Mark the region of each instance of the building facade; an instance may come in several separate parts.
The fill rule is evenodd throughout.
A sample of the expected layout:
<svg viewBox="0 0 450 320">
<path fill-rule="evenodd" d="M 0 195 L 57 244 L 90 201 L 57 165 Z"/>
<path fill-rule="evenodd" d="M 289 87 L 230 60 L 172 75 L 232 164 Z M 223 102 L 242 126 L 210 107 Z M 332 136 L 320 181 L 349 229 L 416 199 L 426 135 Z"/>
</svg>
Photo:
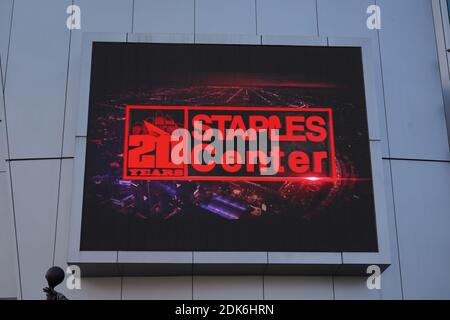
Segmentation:
<svg viewBox="0 0 450 320">
<path fill-rule="evenodd" d="M 363 38 L 369 41 L 380 132 L 379 137 L 370 141 L 381 150 L 391 265 L 381 274 L 381 289 L 367 289 L 367 276 L 319 275 L 266 275 L 260 274 L 241 276 L 146 276 L 82 277 L 81 289 L 68 290 L 63 284 L 58 288 L 70 299 L 450 299 L 450 233 L 450 153 L 449 149 L 450 85 L 447 44 L 450 40 L 448 8 L 445 0 L 230 0 L 38 0 L 0 0 L 0 60 L 2 87 L 0 99 L 0 298 L 27 299 L 43 299 L 44 273 L 52 265 L 66 266 L 68 261 L 69 234 L 73 193 L 74 167 L 77 142 L 87 138 L 77 134 L 76 127 L 81 75 L 82 33 L 121 34 L 127 37 L 142 33 L 227 38 L 276 36 L 294 42 L 298 38 Z M 77 23 L 69 24 L 69 5 L 77 5 L 80 9 Z"/>
</svg>

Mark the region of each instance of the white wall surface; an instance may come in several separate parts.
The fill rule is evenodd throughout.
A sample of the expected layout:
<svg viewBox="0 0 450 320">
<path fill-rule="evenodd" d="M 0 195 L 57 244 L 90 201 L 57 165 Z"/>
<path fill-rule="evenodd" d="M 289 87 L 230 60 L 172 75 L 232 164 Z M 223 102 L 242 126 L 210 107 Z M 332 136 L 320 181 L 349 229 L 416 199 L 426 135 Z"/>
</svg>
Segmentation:
<svg viewBox="0 0 450 320">
<path fill-rule="evenodd" d="M 450 232 L 450 160 L 430 0 L 227 0 L 74 0 L 81 8 L 81 31 L 66 29 L 66 8 L 73 0 L 0 0 L 0 62 L 4 94 L 0 97 L 0 298 L 42 299 L 45 270 L 53 264 L 64 266 L 66 261 L 71 196 L 76 117 L 79 98 L 81 32 L 138 32 L 171 33 L 363 37 L 371 40 L 380 123 L 380 140 L 383 148 L 386 198 L 388 207 L 392 258 L 392 264 L 382 277 L 382 290 L 367 290 L 364 277 L 262 277 L 128 277 L 83 279 L 81 291 L 70 291 L 60 286 L 64 294 L 73 299 L 340 299 L 450 298 Z M 382 29 L 373 31 L 366 28 L 367 6 L 376 3 L 382 7 Z"/>
</svg>

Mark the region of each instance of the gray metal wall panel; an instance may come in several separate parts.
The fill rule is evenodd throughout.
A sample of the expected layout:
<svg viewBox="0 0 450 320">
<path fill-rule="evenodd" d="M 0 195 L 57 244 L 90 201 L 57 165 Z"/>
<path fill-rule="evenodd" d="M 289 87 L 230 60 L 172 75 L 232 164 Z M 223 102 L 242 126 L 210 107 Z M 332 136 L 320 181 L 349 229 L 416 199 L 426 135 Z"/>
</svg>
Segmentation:
<svg viewBox="0 0 450 320">
<path fill-rule="evenodd" d="M 67 95 L 67 103 L 65 117 L 65 126 L 64 135 L 63 156 L 74 156 L 75 144 L 77 114 L 80 104 L 80 72 L 82 45 L 82 32 L 129 32 L 132 28 L 132 0 L 75 0 L 74 3 L 80 6 L 81 12 L 81 30 L 72 30 L 71 36 L 70 55 Z"/>
<path fill-rule="evenodd" d="M 117 277 L 111 278 L 107 277 L 101 278 L 82 278 L 80 290 L 71 290 L 68 294 L 69 299 L 76 300 L 121 300 L 121 277 Z M 57 288 L 66 294 L 69 290 L 62 287 L 65 285 L 61 285 Z"/>
<path fill-rule="evenodd" d="M 317 36 L 318 32 L 317 27 L 316 2 L 315 0 L 306 0 L 302 1 L 294 0 L 286 0 L 282 1 L 272 0 L 257 0 L 257 26 L 258 34 L 267 35 L 288 35 Z"/>
<path fill-rule="evenodd" d="M 122 299 L 135 299 L 139 300 L 143 299 L 158 300 L 162 300 L 166 299 L 171 300 L 188 300 L 192 299 L 192 277 L 124 277 L 123 280 Z"/>
<path fill-rule="evenodd" d="M 71 0 L 49 0 L 33 1 L 15 0 L 8 66 L 8 74 L 5 89 L 5 96 L 10 144 L 10 158 L 17 158 L 55 157 L 60 155 L 64 109 L 69 39 L 69 31 L 66 27 L 66 9 Z"/>
<path fill-rule="evenodd" d="M 127 33 L 127 42 L 133 42 L 156 43 L 194 43 L 194 34 L 189 34 L 185 33 L 181 34 L 180 33 L 176 34 L 165 34 L 157 33 L 159 34 L 149 33 Z"/>
<path fill-rule="evenodd" d="M 8 172 L 0 172 L 0 264 L 1 268 L 0 275 L 0 298 L 12 298 L 20 296 L 17 290 L 18 287 L 16 247 L 14 230 L 12 204 L 10 192 L 10 180 Z"/>
<path fill-rule="evenodd" d="M 317 276 L 305 277 L 284 277 L 286 276 L 278 277 L 274 277 L 266 276 L 264 279 L 264 298 L 270 300 L 272 299 L 277 300 L 300 300 L 304 299 L 311 300 L 329 300 L 333 299 L 333 288 L 332 277 L 321 277 Z"/>
<path fill-rule="evenodd" d="M 335 300 L 377 300 L 381 299 L 381 290 L 369 290 L 366 285 L 367 277 L 353 277 L 336 276 L 334 279 L 334 284 Z"/>
<path fill-rule="evenodd" d="M 4 74 L 6 69 L 7 59 L 7 54 L 9 41 L 10 27 L 11 17 L 13 5 L 13 0 L 2 0 L 0 3 L 0 50 L 1 72 L 0 78 L 4 79 Z"/>
<path fill-rule="evenodd" d="M 193 278 L 193 300 L 212 300 L 221 299 L 230 300 L 247 299 L 254 300 L 263 298 L 263 281 L 262 276 L 253 276 L 243 277 L 239 276 L 235 277 L 231 276 L 198 276 Z"/>
<path fill-rule="evenodd" d="M 193 252 L 193 263 L 230 263 L 231 260 L 233 263 L 252 264 L 267 264 L 268 260 L 267 252 L 217 252 L 209 251 L 207 252 L 204 251 L 200 252 Z"/>
<path fill-rule="evenodd" d="M 10 177 L 6 160 L 7 156 L 7 147 L 6 126 L 4 113 L 3 94 L 2 88 L 0 85 L 0 264 L 1 268 L 0 277 L 0 298 L 14 298 L 20 296 L 20 292 L 17 270 L 17 256 L 14 226 L 14 221 L 12 205 L 12 201 L 10 187 Z"/>
<path fill-rule="evenodd" d="M 368 16 L 366 13 L 367 8 L 375 3 L 375 0 L 343 0 L 339 1 L 331 0 L 318 0 L 318 14 L 319 32 L 320 36 L 341 37 L 359 37 L 369 39 L 372 51 L 371 53 L 376 93 L 375 92 L 378 108 L 378 120 L 380 131 L 380 135 L 382 142 L 382 148 L 383 156 L 389 155 L 385 117 L 382 77 L 377 30 L 369 30 L 366 23 Z"/>
<path fill-rule="evenodd" d="M 320 35 L 325 36 L 363 37 L 373 38 L 376 37 L 376 31 L 369 30 L 367 27 L 366 22 L 368 16 L 366 13 L 368 6 L 375 4 L 375 0 L 342 0 L 338 1 L 332 0 L 317 0 L 317 4 L 319 28 Z"/>
<path fill-rule="evenodd" d="M 391 155 L 392 157 L 413 159 L 418 158 L 432 159 L 448 157 L 449 148 L 444 113 L 442 90 L 440 79 L 432 12 L 431 1 L 427 0 L 377 0 L 382 10 L 382 28 L 380 32 L 380 41 L 385 88 L 385 96 Z"/>
<path fill-rule="evenodd" d="M 134 23 L 133 32 L 171 33 L 173 34 L 180 33 L 194 33 L 194 0 L 135 0 L 134 7 Z"/>
<path fill-rule="evenodd" d="M 6 127 L 4 121 L 1 121 L 0 124 L 0 173 L 5 172 L 7 168 L 7 164 L 6 160 L 7 156 L 7 150 L 6 131 Z"/>
<path fill-rule="evenodd" d="M 449 237 L 450 215 L 449 211 L 450 205 L 449 191 L 450 187 L 450 163 L 407 161 L 392 161 L 392 166 L 394 197 L 397 216 L 397 226 L 398 230 L 403 289 L 405 299 L 450 299 L 450 244 Z"/>
<path fill-rule="evenodd" d="M 117 257 L 117 261 L 121 263 L 178 263 L 191 264 L 193 260 L 193 253 L 190 251 L 173 251 L 167 252 L 155 251 L 151 252 L 133 251 L 118 251 Z"/>
<path fill-rule="evenodd" d="M 79 6 L 81 10 L 81 30 L 74 30 L 74 32 L 114 32 L 131 31 L 132 21 L 132 16 L 133 0 L 74 0 L 74 4 Z"/>
<path fill-rule="evenodd" d="M 195 32 L 198 33 L 229 34 L 256 34 L 256 21 L 255 0 L 230 0 L 226 1 L 218 0 L 196 0 L 195 15 Z"/>
<path fill-rule="evenodd" d="M 41 289 L 46 285 L 43 276 L 47 270 L 52 264 L 53 248 L 55 232 L 59 173 L 59 160 L 37 160 L 35 161 L 16 161 L 11 163 L 13 192 L 19 255 L 19 261 L 23 299 L 39 299 L 46 298 Z"/>
<path fill-rule="evenodd" d="M 383 163 L 386 198 L 387 216 L 389 230 L 390 240 L 391 265 L 383 272 L 381 280 L 381 288 L 382 286 L 381 295 L 382 299 L 402 299 L 402 295 L 401 276 L 399 263 L 397 238 L 396 221 L 393 193 L 391 175 L 390 164 L 390 160 L 383 160 Z"/>
<path fill-rule="evenodd" d="M 261 44 L 261 36 L 254 34 L 235 34 L 223 35 L 203 33 L 202 34 L 196 33 L 195 38 L 195 43 L 204 44 L 254 44 L 256 45 Z"/>
</svg>

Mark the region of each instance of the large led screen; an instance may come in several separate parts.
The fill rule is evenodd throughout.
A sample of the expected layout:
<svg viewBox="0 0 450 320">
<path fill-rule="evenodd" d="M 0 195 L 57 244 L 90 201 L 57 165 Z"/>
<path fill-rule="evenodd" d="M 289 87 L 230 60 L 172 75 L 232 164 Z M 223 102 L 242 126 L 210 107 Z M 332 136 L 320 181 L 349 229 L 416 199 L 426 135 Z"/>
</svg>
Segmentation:
<svg viewBox="0 0 450 320">
<path fill-rule="evenodd" d="M 378 250 L 361 48 L 342 47 L 123 43 L 93 43 L 80 250 L 91 251 L 276 251 L 299 252 L 374 252 Z"/>
</svg>

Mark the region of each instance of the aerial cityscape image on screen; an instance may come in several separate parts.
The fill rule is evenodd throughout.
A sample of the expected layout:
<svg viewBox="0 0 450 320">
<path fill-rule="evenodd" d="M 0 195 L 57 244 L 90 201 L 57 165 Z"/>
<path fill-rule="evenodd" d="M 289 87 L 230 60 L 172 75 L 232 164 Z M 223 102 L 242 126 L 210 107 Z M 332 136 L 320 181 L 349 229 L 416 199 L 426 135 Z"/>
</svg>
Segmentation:
<svg viewBox="0 0 450 320">
<path fill-rule="evenodd" d="M 230 45 L 94 43 L 92 61 L 81 244 L 81 250 L 180 251 L 299 251 L 322 252 L 352 251 L 376 252 L 378 247 L 376 233 L 372 178 L 361 53 L 359 48 L 342 48 L 282 46 Z M 222 119 L 218 126 L 230 127 L 235 116 L 247 129 L 255 116 L 262 122 L 275 120 L 284 123 L 291 117 L 304 120 L 306 124 L 296 124 L 296 131 L 308 129 L 308 117 L 319 115 L 323 118 L 324 140 L 314 143 L 286 140 L 279 143 L 286 156 L 281 164 L 287 166 L 289 153 L 302 150 L 310 170 L 293 178 L 288 171 L 269 179 L 255 178 L 257 170 L 244 165 L 236 174 L 228 173 L 218 166 L 208 172 L 194 173 L 195 167 L 169 171 L 171 175 L 180 172 L 180 179 L 172 176 L 166 179 L 159 170 L 138 170 L 130 168 L 131 138 L 152 134 L 152 128 L 161 134 L 170 134 L 181 127 L 192 131 L 192 119 L 201 112 L 215 126 L 213 119 Z M 148 149 L 138 158 L 155 156 L 154 150 Z M 324 157 L 322 162 L 313 158 L 319 154 Z M 313 169 L 313 165 L 320 165 L 323 171 Z"/>
</svg>

